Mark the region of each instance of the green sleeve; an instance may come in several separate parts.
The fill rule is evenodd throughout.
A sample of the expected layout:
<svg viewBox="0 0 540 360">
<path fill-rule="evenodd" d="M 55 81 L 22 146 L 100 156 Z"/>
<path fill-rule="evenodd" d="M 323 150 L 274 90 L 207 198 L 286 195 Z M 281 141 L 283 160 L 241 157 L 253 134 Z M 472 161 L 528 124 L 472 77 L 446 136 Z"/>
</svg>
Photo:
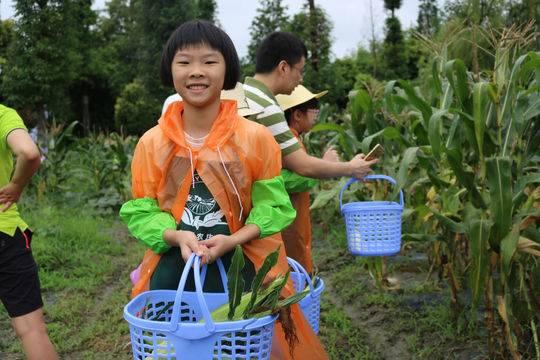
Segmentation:
<svg viewBox="0 0 540 360">
<path fill-rule="evenodd" d="M 281 176 L 282 176 L 285 184 L 285 188 L 288 193 L 297 193 L 307 191 L 314 187 L 314 186 L 318 184 L 318 180 L 313 178 L 305 177 L 284 168 L 281 172 Z"/>
<path fill-rule="evenodd" d="M 292 206 L 288 194 L 285 189 L 283 180 L 281 176 L 277 176 L 273 178 L 255 181 L 252 186 L 252 202 L 253 206 L 247 219 L 245 224 L 254 224 L 258 226 L 261 232 L 260 238 L 266 237 L 281 231 L 293 222 L 296 216 L 296 212 Z"/>
<path fill-rule="evenodd" d="M 123 204 L 120 210 L 120 217 L 126 224 L 131 234 L 154 252 L 159 254 L 167 251 L 170 247 L 163 239 L 163 232 L 168 229 L 176 229 L 176 222 L 174 218 L 170 213 L 162 211 L 159 207 L 156 200 L 151 198 L 140 198 L 131 200 Z"/>
</svg>

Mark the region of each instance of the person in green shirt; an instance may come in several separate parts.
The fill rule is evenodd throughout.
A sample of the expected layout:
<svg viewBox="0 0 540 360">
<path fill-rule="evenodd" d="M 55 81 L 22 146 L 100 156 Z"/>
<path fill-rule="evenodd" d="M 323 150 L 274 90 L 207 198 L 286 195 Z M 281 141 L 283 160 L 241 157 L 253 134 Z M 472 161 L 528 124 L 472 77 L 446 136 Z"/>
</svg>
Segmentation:
<svg viewBox="0 0 540 360">
<path fill-rule="evenodd" d="M 16 204 L 30 179 L 40 165 L 40 154 L 37 147 L 30 137 L 22 120 L 15 110 L 0 104 L 0 298 L 10 316 L 12 325 L 17 335 L 21 339 L 24 351 L 28 359 L 52 360 L 59 358 L 48 336 L 42 309 L 43 304 L 42 300 L 37 267 L 30 248 L 32 233 L 20 216 Z M 14 168 L 13 156 L 17 157 Z"/>
</svg>

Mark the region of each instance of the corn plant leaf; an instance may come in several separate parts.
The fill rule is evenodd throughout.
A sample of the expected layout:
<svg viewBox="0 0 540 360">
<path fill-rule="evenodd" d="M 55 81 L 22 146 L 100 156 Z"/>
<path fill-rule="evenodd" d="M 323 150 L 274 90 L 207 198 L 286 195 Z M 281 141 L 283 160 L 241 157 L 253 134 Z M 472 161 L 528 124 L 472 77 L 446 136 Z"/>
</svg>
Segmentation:
<svg viewBox="0 0 540 360">
<path fill-rule="evenodd" d="M 324 189 L 319 191 L 310 207 L 311 210 L 317 209 L 326 206 L 329 202 L 334 201 L 339 198 L 339 194 L 342 187 L 345 183 L 348 180 L 344 178 L 337 182 L 329 189 Z"/>
<path fill-rule="evenodd" d="M 343 149 L 346 153 L 351 154 L 353 151 L 348 141 L 348 136 L 346 132 L 343 127 L 337 124 L 331 123 L 317 123 L 311 130 L 311 132 L 334 131 L 338 133 L 339 138 L 338 140 Z"/>
<path fill-rule="evenodd" d="M 277 308 L 281 308 L 289 306 L 299 302 L 300 301 L 307 295 L 308 295 L 310 291 L 309 287 L 307 287 L 302 291 L 300 292 L 290 296 L 282 300 L 279 300 L 277 304 Z"/>
<path fill-rule="evenodd" d="M 512 200 L 513 206 L 514 208 L 518 208 L 525 199 L 527 199 L 527 195 L 524 194 L 524 191 L 527 186 L 534 183 L 540 183 L 540 173 L 532 173 L 534 174 L 529 174 L 518 178 L 518 179 L 515 185 L 515 191 L 514 196 Z"/>
<path fill-rule="evenodd" d="M 453 90 L 451 86 L 448 82 L 446 82 L 443 87 L 444 91 L 440 100 L 440 109 L 444 109 L 449 110 L 453 103 Z"/>
<path fill-rule="evenodd" d="M 352 127 L 357 139 L 361 139 L 363 136 L 363 128 L 362 124 L 367 124 L 369 129 L 370 133 L 373 132 L 373 109 L 371 97 L 366 90 L 360 89 L 355 96 L 352 102 L 351 113 L 351 123 Z"/>
<path fill-rule="evenodd" d="M 492 224 L 491 222 L 485 219 L 478 220 L 474 220 L 469 224 L 468 235 L 470 241 L 471 255 L 470 284 L 472 292 L 472 308 L 473 314 L 476 313 L 479 300 L 484 288 L 490 264 L 489 261 L 488 241 Z"/>
<path fill-rule="evenodd" d="M 428 129 L 428 136 L 431 146 L 434 157 L 438 160 L 440 157 L 442 151 L 441 147 L 442 127 L 443 129 L 442 122 L 443 117 L 447 115 L 448 111 L 443 109 L 444 110 L 438 110 L 434 113 L 432 115 L 429 120 Z"/>
<path fill-rule="evenodd" d="M 529 59 L 529 55 L 526 54 L 519 57 L 515 62 L 511 72 L 510 77 L 506 85 L 506 92 L 501 106 L 500 117 L 502 123 L 502 127 L 506 128 L 506 132 L 503 146 L 502 150 L 502 156 L 505 156 L 513 131 L 514 124 L 513 123 L 515 117 L 511 115 L 512 111 L 511 108 L 515 96 L 515 92 L 516 84 L 518 80 L 520 72 L 524 63 Z"/>
<path fill-rule="evenodd" d="M 500 250 L 502 266 L 501 269 L 502 269 L 501 276 L 505 284 L 510 275 L 511 270 L 512 260 L 516 251 L 519 239 L 520 230 L 519 227 L 519 223 L 513 226 L 511 231 L 503 238 L 500 244 Z"/>
<path fill-rule="evenodd" d="M 266 276 L 272 267 L 276 265 L 279 255 L 279 247 L 278 249 L 269 254 L 265 259 L 262 266 L 257 272 L 252 282 L 251 288 L 252 294 L 249 302 L 243 313 L 243 317 L 246 318 L 251 311 L 255 303 L 257 298 L 258 292 Z"/>
<path fill-rule="evenodd" d="M 503 239 L 510 230 L 512 222 L 512 188 L 511 159 L 502 157 L 493 157 L 486 159 L 486 166 L 487 182 L 489 187 L 490 197 L 490 208 L 494 224 L 493 240 L 497 244 Z"/>
<path fill-rule="evenodd" d="M 465 113 L 472 113 L 471 109 L 469 89 L 467 77 L 467 71 L 463 61 L 459 59 L 448 61 L 445 65 L 445 70 L 446 76 L 455 94 L 456 94 L 462 109 Z"/>
<path fill-rule="evenodd" d="M 237 245 L 234 252 L 229 270 L 228 269 L 227 276 L 228 283 L 227 286 L 229 295 L 229 311 L 228 316 L 229 320 L 234 318 L 235 311 L 237 307 L 240 303 L 243 292 L 244 286 L 244 280 L 241 272 L 244 267 L 245 262 L 241 246 Z"/>
<path fill-rule="evenodd" d="M 473 173 L 464 170 L 462 162 L 461 150 L 456 148 L 449 148 L 445 150 L 447 157 L 448 162 L 455 175 L 458 182 L 468 190 L 471 200 L 476 207 L 482 208 L 486 208 L 486 205 L 481 195 L 476 186 L 475 177 Z"/>
<path fill-rule="evenodd" d="M 285 276 L 276 278 L 264 292 L 264 296 L 259 296 L 254 305 L 251 313 L 258 313 L 258 312 L 271 310 L 272 311 L 276 310 L 279 298 L 282 290 L 285 286 L 288 280 L 290 272 L 288 271 Z"/>
<path fill-rule="evenodd" d="M 412 147 L 405 150 L 399 169 L 396 180 L 397 182 L 397 188 L 404 188 L 405 185 L 408 178 L 409 169 L 412 163 L 416 160 L 417 154 L 419 147 Z"/>
<path fill-rule="evenodd" d="M 440 95 L 442 92 L 442 85 L 440 77 L 440 73 L 438 65 L 438 61 L 434 60 L 432 64 L 432 73 L 431 71 L 433 81 L 433 85 L 432 87 L 437 95 Z"/>
<path fill-rule="evenodd" d="M 404 80 L 400 80 L 399 85 L 401 86 L 405 93 L 410 105 L 414 107 L 420 111 L 422 115 L 422 123 L 427 131 L 429 120 L 432 115 L 432 109 L 430 105 L 426 101 L 420 97 L 412 86 L 408 82 Z"/>
<path fill-rule="evenodd" d="M 488 117 L 488 110 L 487 105 L 489 102 L 488 87 L 489 83 L 485 82 L 474 83 L 473 90 L 473 113 L 476 142 L 478 146 L 478 152 L 481 159 L 483 159 L 484 155 L 483 153 L 484 137 L 485 130 Z"/>
<path fill-rule="evenodd" d="M 457 233 L 465 233 L 465 226 L 462 222 L 457 222 L 442 214 L 433 209 L 429 208 L 431 212 L 432 212 L 434 216 L 439 222 L 442 225 L 452 232 Z"/>
</svg>

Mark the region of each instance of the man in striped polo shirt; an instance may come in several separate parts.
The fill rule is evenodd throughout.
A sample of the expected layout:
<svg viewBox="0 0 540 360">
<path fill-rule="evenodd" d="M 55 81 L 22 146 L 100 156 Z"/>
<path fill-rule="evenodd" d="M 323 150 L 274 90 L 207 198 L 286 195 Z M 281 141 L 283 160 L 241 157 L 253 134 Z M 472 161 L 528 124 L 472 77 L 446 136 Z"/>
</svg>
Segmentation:
<svg viewBox="0 0 540 360">
<path fill-rule="evenodd" d="M 290 130 L 283 112 L 276 101 L 275 94 L 291 94 L 295 87 L 302 82 L 303 72 L 307 55 L 307 50 L 304 44 L 296 35 L 286 32 L 274 32 L 265 38 L 257 50 L 255 74 L 253 77 L 245 77 L 244 88 L 249 106 L 256 114 L 247 118 L 267 126 L 280 146 L 282 155 L 283 167 L 301 175 L 314 178 L 325 178 L 345 176 L 361 179 L 371 171 L 370 166 L 378 160 L 365 161 L 363 153 L 356 156 L 348 162 L 336 162 L 328 161 L 311 156 L 306 153 Z"/>
</svg>

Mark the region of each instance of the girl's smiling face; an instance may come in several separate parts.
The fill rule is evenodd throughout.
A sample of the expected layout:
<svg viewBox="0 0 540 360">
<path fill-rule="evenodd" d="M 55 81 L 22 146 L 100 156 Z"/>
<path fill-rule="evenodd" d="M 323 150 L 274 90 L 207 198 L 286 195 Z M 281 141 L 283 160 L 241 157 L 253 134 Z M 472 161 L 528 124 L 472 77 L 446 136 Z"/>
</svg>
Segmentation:
<svg viewBox="0 0 540 360">
<path fill-rule="evenodd" d="M 174 87 L 185 103 L 198 108 L 205 107 L 212 104 L 220 99 L 221 90 L 223 89 L 226 67 L 225 59 L 221 53 L 205 44 L 201 44 L 178 49 L 174 57 L 171 66 L 171 70 Z"/>
</svg>

